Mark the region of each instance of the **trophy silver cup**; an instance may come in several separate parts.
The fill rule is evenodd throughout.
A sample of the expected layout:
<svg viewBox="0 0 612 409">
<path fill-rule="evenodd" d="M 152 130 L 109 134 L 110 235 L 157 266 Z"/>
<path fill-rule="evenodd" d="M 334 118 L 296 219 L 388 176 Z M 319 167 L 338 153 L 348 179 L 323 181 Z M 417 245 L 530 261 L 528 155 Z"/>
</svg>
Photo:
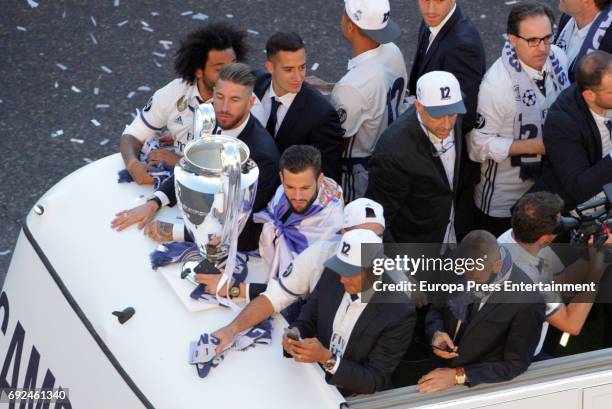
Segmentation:
<svg viewBox="0 0 612 409">
<path fill-rule="evenodd" d="M 228 279 L 220 280 L 219 287 L 230 279 L 241 263 L 237 262 L 237 243 L 238 237 L 251 213 L 256 192 L 259 169 L 250 156 L 249 148 L 244 142 L 229 136 L 210 134 L 215 126 L 214 110 L 202 106 L 210 104 L 202 104 L 196 109 L 194 117 L 194 140 L 186 146 L 183 157 L 176 166 L 174 172 L 177 201 L 186 226 L 193 236 L 198 249 L 203 258 L 202 262 L 187 262 L 183 267 L 182 277 L 186 276 L 192 280 L 195 273 L 219 273 L 220 268 L 224 268 L 223 275 Z"/>
</svg>

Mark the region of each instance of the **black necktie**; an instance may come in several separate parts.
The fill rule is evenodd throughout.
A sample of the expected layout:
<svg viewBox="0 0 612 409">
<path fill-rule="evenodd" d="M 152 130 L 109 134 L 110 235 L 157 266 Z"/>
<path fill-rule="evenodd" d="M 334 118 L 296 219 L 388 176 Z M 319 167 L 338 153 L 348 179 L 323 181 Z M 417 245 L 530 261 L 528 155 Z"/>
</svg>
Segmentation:
<svg viewBox="0 0 612 409">
<path fill-rule="evenodd" d="M 535 83 L 541 92 L 544 97 L 546 97 L 546 77 L 547 73 L 545 72 L 544 71 L 542 78 L 543 79 L 535 80 Z"/>
<path fill-rule="evenodd" d="M 271 136 L 275 136 L 275 133 L 277 121 L 277 111 L 280 105 L 280 104 L 279 100 L 278 102 L 275 97 L 271 97 L 271 109 L 269 118 L 266 125 L 266 129 Z"/>
<path fill-rule="evenodd" d="M 357 300 L 358 298 L 358 294 L 350 294 L 351 301 L 353 302 Z"/>
<path fill-rule="evenodd" d="M 423 57 L 426 53 L 429 46 L 429 41 L 431 33 L 431 31 L 427 25 L 424 29 L 423 34 L 421 38 L 421 43 L 418 52 L 419 57 Z"/>
<path fill-rule="evenodd" d="M 212 133 L 214 135 L 220 135 L 222 133 L 222 129 L 217 125 L 216 125 Z"/>
<path fill-rule="evenodd" d="M 606 120 L 605 123 L 606 127 L 608 130 L 610 139 L 612 140 L 612 121 L 610 120 Z"/>
</svg>

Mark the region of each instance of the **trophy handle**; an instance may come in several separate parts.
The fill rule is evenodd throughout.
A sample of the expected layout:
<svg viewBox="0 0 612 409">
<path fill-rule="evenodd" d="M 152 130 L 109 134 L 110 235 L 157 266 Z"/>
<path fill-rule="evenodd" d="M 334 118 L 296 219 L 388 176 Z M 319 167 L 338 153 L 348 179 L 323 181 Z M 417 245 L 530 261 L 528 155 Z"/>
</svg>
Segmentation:
<svg viewBox="0 0 612 409">
<path fill-rule="evenodd" d="M 212 103 L 202 103 L 197 106 L 194 112 L 193 129 L 193 136 L 194 140 L 206 136 L 210 136 L 214 130 L 216 126 L 216 118 L 214 109 Z"/>
<path fill-rule="evenodd" d="M 226 218 L 226 222 L 223 227 L 222 242 L 228 245 L 226 262 L 223 277 L 219 282 L 217 289 L 218 292 L 225 284 L 229 287 L 236 263 L 237 244 L 239 229 L 239 221 L 241 202 L 240 198 L 241 176 L 241 163 L 240 151 L 237 143 L 233 142 L 224 143 L 221 153 L 222 177 L 224 200 L 223 208 Z"/>
</svg>

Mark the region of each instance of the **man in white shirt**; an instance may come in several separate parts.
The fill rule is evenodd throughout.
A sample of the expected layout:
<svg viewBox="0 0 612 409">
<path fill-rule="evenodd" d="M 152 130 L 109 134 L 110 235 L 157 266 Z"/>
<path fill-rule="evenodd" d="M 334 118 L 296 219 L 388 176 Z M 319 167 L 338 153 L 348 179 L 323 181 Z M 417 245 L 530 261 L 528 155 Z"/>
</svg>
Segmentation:
<svg viewBox="0 0 612 409">
<path fill-rule="evenodd" d="M 594 50 L 600 50 L 612 52 L 612 0 L 560 0 L 559 8 L 563 13 L 560 19 L 555 44 L 565 51 L 567 56 L 569 76 L 571 82 L 574 82 L 576 65 L 583 56 Z"/>
<path fill-rule="evenodd" d="M 324 269 L 324 263 L 336 253 L 340 245 L 340 235 L 355 229 L 365 229 L 370 230 L 381 237 L 385 227 L 385 222 L 381 205 L 369 199 L 362 198 L 354 201 L 345 206 L 343 219 L 340 234 L 335 236 L 328 240 L 321 240 L 313 244 L 297 256 L 286 270 L 265 284 L 240 284 L 240 296 L 252 300 L 230 324 L 216 331 L 214 335 L 220 340 L 219 351 L 223 349 L 238 333 L 256 325 L 271 316 L 274 312 L 279 313 L 292 304 L 302 299 L 306 299 L 316 286 Z"/>
<path fill-rule="evenodd" d="M 393 42 L 400 34 L 400 29 L 390 17 L 390 8 L 388 0 L 345 0 L 345 6 L 342 16 L 342 32 L 344 37 L 351 46 L 353 58 L 348 62 L 348 71 L 335 85 L 331 94 L 331 101 L 337 110 L 344 133 L 346 147 L 343 159 L 342 184 L 346 203 L 363 196 L 367 187 L 368 169 L 368 161 L 381 134 L 403 111 L 403 104 L 407 82 L 407 73 L 404 58 L 400 50 Z"/>
<path fill-rule="evenodd" d="M 597 284 L 606 265 L 597 260 L 594 252 L 590 254 L 592 260 L 587 261 L 580 259 L 566 267 L 557 254 L 549 247 L 559 232 L 557 228 L 564 202 L 557 195 L 546 192 L 527 193 L 515 206 L 512 218 L 512 228 L 504 233 L 498 238 L 498 242 L 510 252 L 513 263 L 523 271 L 535 283 L 550 283 L 550 281 L 572 283 L 593 282 Z M 537 356 L 541 353 L 549 324 L 564 332 L 574 335 L 579 334 L 593 305 L 594 294 L 589 295 L 589 303 L 577 293 L 566 306 L 559 293 L 546 293 L 542 295 L 546 303 L 546 321 L 542 329 L 542 334 L 534 355 Z"/>
<path fill-rule="evenodd" d="M 508 40 L 500 58 L 489 68 L 481 84 L 478 98 L 477 121 L 475 127 L 467 136 L 468 151 L 471 159 L 480 163 L 480 182 L 475 186 L 474 199 L 476 210 L 476 226 L 498 236 L 510 227 L 511 208 L 532 186 L 541 168 L 541 156 L 545 153 L 542 135 L 542 128 L 548 109 L 568 85 L 564 53 L 555 46 L 551 46 L 553 35 L 553 12 L 547 5 L 527 3 L 513 6 L 508 19 Z"/>
<path fill-rule="evenodd" d="M 293 325 L 296 340 L 285 335 L 283 339 L 283 350 L 297 362 L 321 364 L 326 372 L 326 382 L 336 386 L 345 395 L 356 394 L 367 394 L 391 388 L 391 376 L 410 343 L 416 319 L 413 306 L 408 298 L 389 300 L 395 295 L 377 291 L 370 297 L 365 295 L 372 292 L 372 284 L 378 279 L 373 273 L 374 258 L 384 257 L 383 252 L 364 250 L 363 244 L 379 244 L 382 251 L 382 240 L 370 230 L 357 229 L 347 232 L 343 237 L 337 253 L 324 264 L 326 268 L 298 319 Z"/>
</svg>

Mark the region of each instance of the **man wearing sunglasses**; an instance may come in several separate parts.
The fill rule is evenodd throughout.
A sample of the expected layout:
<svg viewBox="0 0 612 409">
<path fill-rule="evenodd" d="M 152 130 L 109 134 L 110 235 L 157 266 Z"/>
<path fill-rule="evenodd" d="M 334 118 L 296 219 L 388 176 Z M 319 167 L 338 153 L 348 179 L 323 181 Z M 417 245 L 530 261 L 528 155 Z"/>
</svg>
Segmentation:
<svg viewBox="0 0 612 409">
<path fill-rule="evenodd" d="M 474 192 L 475 211 L 477 228 L 486 230 L 498 236 L 510 228 L 511 207 L 531 188 L 541 171 L 541 159 L 545 152 L 542 136 L 542 129 L 547 110 L 569 84 L 567 75 L 565 54 L 557 47 L 552 45 L 553 35 L 553 12 L 547 5 L 534 3 L 520 3 L 511 9 L 507 24 L 507 39 L 500 57 L 487 72 L 480 87 L 476 127 L 467 135 L 467 145 L 471 160 L 481 163 L 481 178 Z"/>
</svg>

